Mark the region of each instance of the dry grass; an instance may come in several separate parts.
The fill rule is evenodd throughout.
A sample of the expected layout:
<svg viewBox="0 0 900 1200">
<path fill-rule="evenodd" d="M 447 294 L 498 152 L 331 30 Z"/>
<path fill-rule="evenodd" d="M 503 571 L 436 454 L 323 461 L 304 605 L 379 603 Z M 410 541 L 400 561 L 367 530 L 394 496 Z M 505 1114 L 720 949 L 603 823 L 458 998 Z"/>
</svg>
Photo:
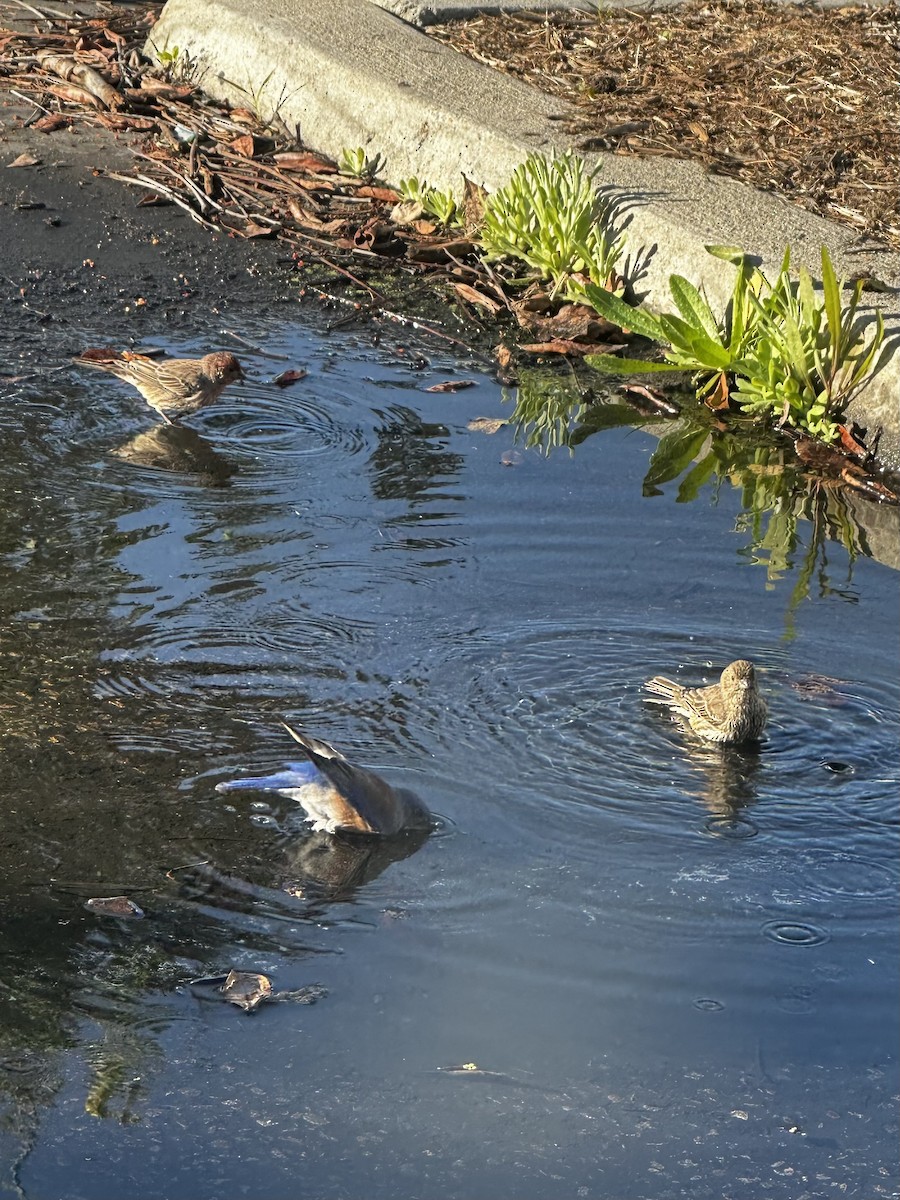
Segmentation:
<svg viewBox="0 0 900 1200">
<path fill-rule="evenodd" d="M 581 149 L 605 149 L 614 153 L 673 156 L 701 160 L 709 169 L 782 194 L 804 208 L 851 225 L 874 238 L 900 249 L 900 7 L 821 9 L 762 0 L 689 0 L 676 8 L 657 11 L 503 15 L 434 26 L 428 31 L 471 56 L 574 103 L 576 112 L 568 130 Z"/>
</svg>

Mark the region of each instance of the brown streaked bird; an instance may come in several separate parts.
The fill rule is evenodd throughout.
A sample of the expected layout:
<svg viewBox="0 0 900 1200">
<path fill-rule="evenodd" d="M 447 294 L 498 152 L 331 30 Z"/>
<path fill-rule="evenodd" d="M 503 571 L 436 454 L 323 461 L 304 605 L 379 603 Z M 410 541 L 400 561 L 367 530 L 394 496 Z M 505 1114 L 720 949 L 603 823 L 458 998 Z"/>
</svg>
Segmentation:
<svg viewBox="0 0 900 1200">
<path fill-rule="evenodd" d="M 643 686 L 663 699 L 650 698 L 650 703 L 664 703 L 681 719 L 681 723 L 703 739 L 721 744 L 737 745 L 760 740 L 767 721 L 767 704 L 759 692 L 753 664 L 743 659 L 732 662 L 722 671 L 719 683 L 701 688 L 687 688 L 663 676 L 654 677 Z"/>
<path fill-rule="evenodd" d="M 116 357 L 97 351 L 89 351 L 73 359 L 76 364 L 112 374 L 136 388 L 150 407 L 167 421 L 173 423 L 217 400 L 226 385 L 245 377 L 237 359 L 229 352 L 213 352 L 199 359 L 166 359 L 157 361 L 146 356 L 126 351 Z"/>
<path fill-rule="evenodd" d="M 371 770 L 353 765 L 338 751 L 326 743 L 299 733 L 282 722 L 290 735 L 302 748 L 308 760 L 304 762 L 289 762 L 283 771 L 264 777 L 250 777 L 220 782 L 215 789 L 220 792 L 242 789 L 273 791 L 299 803 L 315 831 L 391 836 L 408 829 L 426 829 L 433 825 L 432 817 L 422 801 L 410 790 L 394 787 Z"/>
</svg>

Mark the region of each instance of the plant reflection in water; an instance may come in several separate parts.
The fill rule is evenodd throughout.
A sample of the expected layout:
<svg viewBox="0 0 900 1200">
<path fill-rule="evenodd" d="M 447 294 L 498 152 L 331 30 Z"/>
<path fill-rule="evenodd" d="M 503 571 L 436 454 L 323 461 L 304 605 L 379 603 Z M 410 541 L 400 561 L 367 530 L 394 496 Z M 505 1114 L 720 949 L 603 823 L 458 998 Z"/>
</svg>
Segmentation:
<svg viewBox="0 0 900 1200">
<path fill-rule="evenodd" d="M 854 495 L 841 478 L 807 470 L 790 441 L 772 432 L 763 432 L 745 418 L 730 416 L 727 429 L 714 413 L 687 400 L 677 421 L 657 412 L 641 411 L 639 397 L 632 404 L 606 400 L 581 384 L 574 372 L 534 368 L 520 371 L 511 421 L 519 441 L 544 453 L 566 446 L 570 452 L 592 434 L 619 427 L 646 428 L 666 427 L 652 456 L 642 484 L 644 496 L 663 495 L 663 485 L 678 481 L 676 500 L 681 503 L 696 500 L 707 486 L 715 503 L 724 482 L 741 491 L 742 510 L 736 521 L 736 531 L 749 534 L 749 542 L 739 553 L 767 569 L 767 589 L 772 589 L 791 571 L 797 572 L 786 616 L 786 638 L 793 637 L 795 612 L 816 585 L 819 596 L 837 595 L 852 602 L 857 598 L 851 586 L 852 566 L 858 557 L 871 555 L 868 539 L 858 520 L 857 506 L 880 509 Z M 840 544 L 847 555 L 846 578 L 838 584 L 829 575 L 828 541 Z"/>
</svg>

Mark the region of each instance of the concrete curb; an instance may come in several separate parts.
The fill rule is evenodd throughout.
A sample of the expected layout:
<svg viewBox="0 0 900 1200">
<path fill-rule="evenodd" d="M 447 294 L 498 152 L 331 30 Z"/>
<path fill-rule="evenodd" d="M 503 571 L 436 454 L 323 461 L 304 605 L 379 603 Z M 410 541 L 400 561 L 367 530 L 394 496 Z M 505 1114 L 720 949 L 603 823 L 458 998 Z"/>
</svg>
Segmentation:
<svg viewBox="0 0 900 1200">
<path fill-rule="evenodd" d="M 361 147 L 384 158 L 383 176 L 393 183 L 412 174 L 442 189 L 460 192 L 463 174 L 494 191 L 530 151 L 552 154 L 570 147 L 559 126 L 566 104 L 462 56 L 375 4 L 349 0 L 256 0 L 250 21 L 245 0 L 168 0 L 147 49 L 178 48 L 196 68 L 198 81 L 212 96 L 257 109 L 262 119 L 280 121 L 307 146 L 336 159 L 344 148 Z M 760 257 L 764 270 L 776 274 L 785 246 L 791 245 L 794 265 L 804 264 L 817 279 L 821 244 L 828 245 L 839 276 L 872 275 L 892 287 L 900 287 L 900 254 L 863 244 L 853 231 L 805 212 L 778 197 L 705 172 L 698 164 L 679 160 L 605 155 L 601 177 L 619 201 L 628 222 L 629 267 L 639 266 L 635 285 L 652 307 L 670 309 L 668 277 L 679 272 L 703 287 L 713 307 L 722 310 L 730 294 L 734 269 L 705 252 L 708 243 L 737 245 Z M 852 403 L 847 414 L 867 430 L 884 429 L 879 450 L 883 465 L 900 470 L 900 356 L 896 356 Z M 889 293 L 884 308 L 888 324 L 900 322 L 900 297 Z"/>
</svg>

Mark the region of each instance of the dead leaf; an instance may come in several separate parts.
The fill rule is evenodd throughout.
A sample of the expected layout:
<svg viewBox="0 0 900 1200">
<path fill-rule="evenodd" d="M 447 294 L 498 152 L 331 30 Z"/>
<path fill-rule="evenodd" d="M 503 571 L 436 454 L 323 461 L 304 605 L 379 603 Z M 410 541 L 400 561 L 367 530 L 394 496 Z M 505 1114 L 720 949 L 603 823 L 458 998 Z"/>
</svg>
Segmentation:
<svg viewBox="0 0 900 1200">
<path fill-rule="evenodd" d="M 259 239 L 272 237 L 279 231 L 277 226 L 263 225 L 249 220 L 245 225 L 231 229 L 230 232 L 244 239 Z"/>
<path fill-rule="evenodd" d="M 140 90 L 159 99 L 176 100 L 182 100 L 187 99 L 193 95 L 195 89 L 189 85 L 176 85 L 144 74 L 140 81 Z"/>
<path fill-rule="evenodd" d="M 422 218 L 424 210 L 421 204 L 413 200 L 407 200 L 395 205 L 390 214 L 390 219 L 396 224 L 401 226 L 414 224 Z"/>
<path fill-rule="evenodd" d="M 290 385 L 307 377 L 308 371 L 301 369 L 289 369 L 282 372 L 272 380 L 272 383 L 280 387 L 285 387 Z"/>
<path fill-rule="evenodd" d="M 470 254 L 474 249 L 474 243 L 467 239 L 454 239 L 434 242 L 427 242 L 409 246 L 406 257 L 411 261 L 426 262 L 447 262 Z"/>
<path fill-rule="evenodd" d="M 153 118 L 127 115 L 119 113 L 114 114 L 98 112 L 95 119 L 104 127 L 113 131 L 151 132 L 157 128 L 157 123 Z"/>
<path fill-rule="evenodd" d="M 82 360 L 106 362 L 119 360 L 124 356 L 116 349 L 109 347 L 102 348 L 89 348 L 84 350 L 75 357 L 74 361 Z"/>
<path fill-rule="evenodd" d="M 600 347 L 595 344 L 585 344 L 563 339 L 557 339 L 547 342 L 520 344 L 519 349 L 525 352 L 539 354 L 584 355 L 590 353 L 600 352 Z"/>
<path fill-rule="evenodd" d="M 704 399 L 706 406 L 715 411 L 721 410 L 727 408 L 729 404 L 730 390 L 728 384 L 728 379 L 725 373 L 721 371 L 714 388 Z"/>
<path fill-rule="evenodd" d="M 236 123 L 254 126 L 258 125 L 258 118 L 256 114 L 246 108 L 238 107 L 230 110 L 228 114 L 229 118 Z"/>
<path fill-rule="evenodd" d="M 432 393 L 453 393 L 476 385 L 476 380 L 447 380 L 423 389 L 427 392 Z"/>
<path fill-rule="evenodd" d="M 392 189 L 387 187 L 374 185 L 364 185 L 355 189 L 355 194 L 360 197 L 369 198 L 387 203 L 396 204 L 400 199 L 399 193 Z"/>
<path fill-rule="evenodd" d="M 313 154 L 293 151 L 287 151 L 274 154 L 273 158 L 275 162 L 281 169 L 290 170 L 302 170 L 316 172 L 324 174 L 335 174 L 338 170 L 336 165 Z"/>
<path fill-rule="evenodd" d="M 840 436 L 841 444 L 845 452 L 864 462 L 868 459 L 869 453 L 865 446 L 861 443 L 845 425 L 838 424 L 838 428 Z"/>
<path fill-rule="evenodd" d="M 408 225 L 418 234 L 424 237 L 428 237 L 432 235 L 437 231 L 438 227 L 436 222 L 426 218 L 421 218 L 413 221 Z"/>
<path fill-rule="evenodd" d="M 512 360 L 512 353 L 506 345 L 500 344 L 495 348 L 495 355 L 500 366 L 504 368 L 508 367 Z"/>
<path fill-rule="evenodd" d="M 698 139 L 701 143 L 706 144 L 709 142 L 709 135 L 706 129 L 697 122 L 690 121 L 687 123 L 690 130 Z"/>
<path fill-rule="evenodd" d="M 111 110 L 120 107 L 124 99 L 105 77 L 86 64 L 77 61 L 73 57 L 57 54 L 51 51 L 42 50 L 37 52 L 36 59 L 43 69 L 74 85 L 92 97 L 100 105 Z"/>
<path fill-rule="evenodd" d="M 239 154 L 244 157 L 253 159 L 255 151 L 255 142 L 252 134 L 240 135 L 229 143 L 228 148 L 235 153 Z"/>
<path fill-rule="evenodd" d="M 600 317 L 595 310 L 586 305 L 570 303 L 562 305 L 556 312 L 545 316 L 529 307 L 538 297 L 532 297 L 524 305 L 514 306 L 515 314 L 520 325 L 532 332 L 541 341 L 551 342 L 560 341 L 578 341 L 592 344 L 609 340 L 611 335 L 618 334 L 618 327 Z M 594 349 L 591 345 L 585 349 Z"/>
<path fill-rule="evenodd" d="M 467 428 L 471 431 L 480 432 L 487 434 L 494 434 L 509 423 L 507 419 L 496 418 L 478 417 L 473 419 L 467 424 Z"/>
<path fill-rule="evenodd" d="M 467 234 L 472 234 L 479 230 L 483 224 L 485 203 L 487 196 L 486 190 L 464 175 L 464 194 L 462 207 L 464 216 L 464 227 Z"/>
<path fill-rule="evenodd" d="M 50 85 L 47 90 L 56 97 L 83 108 L 91 108 L 99 111 L 104 107 L 102 101 L 84 88 L 73 84 Z"/>
<path fill-rule="evenodd" d="M 138 905 L 125 896 L 94 898 L 88 899 L 85 903 L 86 908 L 101 915 L 123 918 L 139 919 L 144 917 L 144 913 Z"/>
<path fill-rule="evenodd" d="M 41 161 L 39 158 L 27 153 L 23 153 L 7 164 L 7 168 L 22 168 L 40 165 Z"/>
<path fill-rule="evenodd" d="M 455 283 L 453 286 L 455 291 L 463 300 L 485 309 L 494 316 L 502 310 L 503 306 L 497 301 L 485 295 L 476 289 L 464 283 Z"/>
<path fill-rule="evenodd" d="M 49 113 L 37 120 L 30 128 L 48 134 L 61 128 L 69 126 L 71 122 L 71 118 L 63 114 L 57 114 Z"/>
<path fill-rule="evenodd" d="M 270 997 L 272 993 L 271 983 L 267 976 L 257 973 L 231 970 L 220 990 L 224 997 L 230 1002 L 240 1007 L 247 1013 L 254 1011 L 262 1002 Z"/>
</svg>

